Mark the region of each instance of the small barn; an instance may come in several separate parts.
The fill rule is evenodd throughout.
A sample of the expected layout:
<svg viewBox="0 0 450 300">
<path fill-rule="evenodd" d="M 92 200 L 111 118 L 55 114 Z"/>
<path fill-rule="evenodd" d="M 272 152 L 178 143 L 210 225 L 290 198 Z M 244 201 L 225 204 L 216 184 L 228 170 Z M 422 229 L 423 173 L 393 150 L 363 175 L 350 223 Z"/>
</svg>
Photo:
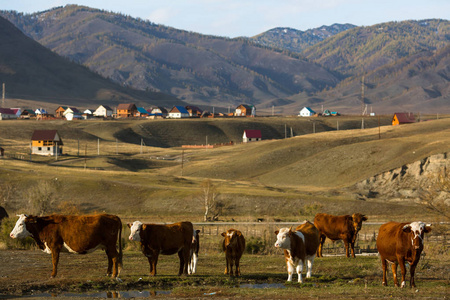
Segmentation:
<svg viewBox="0 0 450 300">
<path fill-rule="evenodd" d="M 9 108 L 0 108 L 0 120 L 13 119 L 17 119 L 17 117 L 16 112 Z"/>
<path fill-rule="evenodd" d="M 256 141 L 261 141 L 262 139 L 261 131 L 259 130 L 244 130 L 243 137 L 243 141 L 244 143 Z"/>
<path fill-rule="evenodd" d="M 57 131 L 58 130 L 35 130 L 31 138 L 31 148 L 32 154 L 45 155 L 61 155 L 62 153 L 63 143 Z"/>
<path fill-rule="evenodd" d="M 415 123 L 416 121 L 413 113 L 394 113 L 394 114 L 392 121 L 392 126 L 404 124 Z"/>
<path fill-rule="evenodd" d="M 315 115 L 317 113 L 310 108 L 308 107 L 303 107 L 300 111 L 298 116 L 305 117 L 310 117 Z"/>
</svg>

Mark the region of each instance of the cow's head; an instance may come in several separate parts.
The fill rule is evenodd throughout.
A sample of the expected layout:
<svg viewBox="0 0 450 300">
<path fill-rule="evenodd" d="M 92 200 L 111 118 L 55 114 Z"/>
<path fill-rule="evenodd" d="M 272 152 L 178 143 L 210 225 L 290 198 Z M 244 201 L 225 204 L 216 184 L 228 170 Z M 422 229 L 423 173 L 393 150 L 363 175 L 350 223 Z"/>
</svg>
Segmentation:
<svg viewBox="0 0 450 300">
<path fill-rule="evenodd" d="M 224 241 L 224 247 L 229 248 L 233 248 L 235 244 L 236 246 L 238 242 L 238 237 L 240 234 L 240 232 L 236 230 L 232 229 L 230 229 L 225 232 L 222 232 L 221 235 L 225 238 Z"/>
<path fill-rule="evenodd" d="M 422 222 L 412 222 L 412 223 L 405 225 L 402 230 L 406 233 L 408 233 L 410 237 L 412 245 L 415 250 L 422 250 L 423 248 L 423 240 L 424 234 L 430 232 L 431 230 L 431 224 L 426 224 Z"/>
<path fill-rule="evenodd" d="M 292 227 L 290 228 L 282 228 L 274 232 L 277 236 L 277 240 L 274 246 L 278 248 L 286 249 L 290 249 L 291 247 L 291 236 L 293 232 L 292 231 Z"/>
<path fill-rule="evenodd" d="M 22 214 L 17 216 L 19 217 L 19 218 L 13 230 L 11 231 L 10 236 L 12 238 L 22 239 L 27 237 L 32 236 L 32 232 L 29 229 L 29 224 L 32 223 L 36 223 L 36 217 L 32 216 L 29 216 Z"/>
<path fill-rule="evenodd" d="M 355 233 L 358 233 L 360 230 L 362 226 L 362 222 L 365 221 L 369 220 L 368 219 L 365 215 L 358 213 L 356 213 L 352 215 L 352 225 L 355 231 Z"/>
<path fill-rule="evenodd" d="M 141 238 L 140 234 L 142 230 L 145 230 L 146 226 L 146 225 L 139 221 L 136 221 L 131 224 L 132 223 L 128 223 L 127 225 L 131 230 L 130 237 L 129 235 L 129 240 L 141 242 Z"/>
</svg>

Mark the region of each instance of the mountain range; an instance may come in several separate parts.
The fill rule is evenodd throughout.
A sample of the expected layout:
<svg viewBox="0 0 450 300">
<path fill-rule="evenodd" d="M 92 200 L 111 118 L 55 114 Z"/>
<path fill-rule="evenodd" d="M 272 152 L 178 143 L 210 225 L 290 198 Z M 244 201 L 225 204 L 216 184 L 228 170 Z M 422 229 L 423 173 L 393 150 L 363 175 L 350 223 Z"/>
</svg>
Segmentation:
<svg viewBox="0 0 450 300">
<path fill-rule="evenodd" d="M 316 108 L 325 105 L 329 108 L 338 108 L 347 113 L 358 113 L 365 105 L 381 113 L 389 113 L 393 110 L 414 110 L 429 113 L 446 110 L 450 113 L 448 64 L 449 56 L 450 26 L 448 21 L 439 19 L 384 23 L 360 28 L 350 24 L 335 24 L 312 29 L 304 32 L 289 28 L 275 28 L 254 37 L 231 39 L 189 32 L 114 13 L 82 6 L 68 5 L 33 14 L 24 14 L 12 11 L 1 11 L 0 15 L 7 19 L 28 36 L 68 60 L 82 65 L 121 87 L 157 95 L 146 98 L 178 99 L 191 104 L 221 107 L 234 106 L 241 103 L 254 104 L 261 111 L 276 108 L 277 113 L 294 114 L 304 105 Z"/>
</svg>

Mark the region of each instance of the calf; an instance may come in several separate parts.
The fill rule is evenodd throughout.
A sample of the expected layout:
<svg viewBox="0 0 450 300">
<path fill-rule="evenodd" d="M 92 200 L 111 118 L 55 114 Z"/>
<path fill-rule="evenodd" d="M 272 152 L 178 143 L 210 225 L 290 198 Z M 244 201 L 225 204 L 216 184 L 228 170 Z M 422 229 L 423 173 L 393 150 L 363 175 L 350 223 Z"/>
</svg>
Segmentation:
<svg viewBox="0 0 450 300">
<path fill-rule="evenodd" d="M 86 216 L 54 215 L 41 217 L 29 216 L 21 214 L 14 228 L 10 234 L 10 238 L 24 238 L 31 236 L 35 241 L 41 250 L 52 255 L 53 270 L 51 274 L 52 279 L 57 275 L 57 267 L 61 250 L 73 253 L 86 254 L 94 251 L 98 248 L 104 249 L 108 258 L 108 264 L 107 275 L 112 275 L 113 278 L 118 278 L 122 265 L 122 250 L 121 241 L 122 224 L 120 218 L 114 215 L 109 215 L 105 214 Z M 116 245 L 119 240 L 119 251 L 117 251 Z"/>
<path fill-rule="evenodd" d="M 294 272 L 295 267 L 298 275 L 298 282 L 303 283 L 302 277 L 303 265 L 306 259 L 306 263 L 307 273 L 306 277 L 310 279 L 315 255 L 320 243 L 320 234 L 316 227 L 310 221 L 306 221 L 297 227 L 295 231 L 292 231 L 292 228 L 285 228 L 275 231 L 277 238 L 275 245 L 275 247 L 284 249 L 284 254 L 288 272 L 288 277 L 287 281 L 292 281 L 293 272 Z"/>
<path fill-rule="evenodd" d="M 350 215 L 336 216 L 323 213 L 318 213 L 314 219 L 314 224 L 320 233 L 320 243 L 317 254 L 318 257 L 323 257 L 322 251 L 324 243 L 327 237 L 333 241 L 339 240 L 343 240 L 346 251 L 346 257 L 349 257 L 349 245 L 350 245 L 352 257 L 355 257 L 354 246 L 358 233 L 362 226 L 362 222 L 368 219 L 366 216 L 359 213 L 356 213 L 351 216 Z"/>
<path fill-rule="evenodd" d="M 233 265 L 235 265 L 235 271 L 234 276 L 241 276 L 240 269 L 240 259 L 245 249 L 245 239 L 241 232 L 235 229 L 229 229 L 221 234 L 224 238 L 222 245 L 223 251 L 225 252 L 226 260 L 226 266 L 224 274 L 232 276 L 233 274 Z"/>
<path fill-rule="evenodd" d="M 402 279 L 401 288 L 406 287 L 406 282 L 405 280 L 406 274 L 405 262 L 410 263 L 410 273 L 411 277 L 410 282 L 410 287 L 415 287 L 414 276 L 416 267 L 419 261 L 421 253 L 424 247 L 423 242 L 424 234 L 431 231 L 431 224 L 426 224 L 422 222 L 405 223 L 389 222 L 380 227 L 376 243 L 382 264 L 383 272 L 383 285 L 387 287 L 387 261 L 391 264 L 395 286 L 398 286 L 397 271 L 397 266 L 399 263 L 401 269 Z"/>
<path fill-rule="evenodd" d="M 192 242 L 190 252 L 190 262 L 188 268 L 188 274 L 192 274 L 196 273 L 196 269 L 197 265 L 199 248 L 199 234 L 200 230 L 195 230 L 192 238 Z"/>
<path fill-rule="evenodd" d="M 150 224 L 144 224 L 136 220 L 133 224 L 127 224 L 131 231 L 129 238 L 130 240 L 140 242 L 142 252 L 148 259 L 150 266 L 150 275 L 157 275 L 156 268 L 159 254 L 170 255 L 178 253 L 180 263 L 178 275 L 188 274 L 188 269 L 193 233 L 193 226 L 191 222 L 180 222 L 168 225 Z"/>
</svg>

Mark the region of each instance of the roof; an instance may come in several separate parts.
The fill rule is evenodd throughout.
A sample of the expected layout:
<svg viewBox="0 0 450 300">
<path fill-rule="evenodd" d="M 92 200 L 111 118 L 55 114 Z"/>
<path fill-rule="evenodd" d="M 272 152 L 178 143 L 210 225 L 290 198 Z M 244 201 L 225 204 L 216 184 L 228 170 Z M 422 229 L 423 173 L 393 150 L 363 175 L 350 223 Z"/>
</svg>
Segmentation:
<svg viewBox="0 0 450 300">
<path fill-rule="evenodd" d="M 397 116 L 399 123 L 415 123 L 415 119 L 414 114 L 410 113 L 395 113 L 394 116 Z"/>
<path fill-rule="evenodd" d="M 302 110 L 306 109 L 307 110 L 311 113 L 315 113 L 315 111 L 308 107 L 303 107 Z"/>
<path fill-rule="evenodd" d="M 122 110 L 130 110 L 136 107 L 135 104 L 131 103 L 127 103 L 125 104 L 119 104 L 117 108 L 117 109 Z"/>
<path fill-rule="evenodd" d="M 143 107 L 137 107 L 138 112 L 142 114 L 148 114 L 149 112 Z"/>
<path fill-rule="evenodd" d="M 247 138 L 262 138 L 261 131 L 262 130 L 244 130 L 244 132 Z"/>
<path fill-rule="evenodd" d="M 241 104 L 237 107 L 240 107 L 241 106 L 247 109 L 252 109 L 253 105 Z"/>
<path fill-rule="evenodd" d="M 23 114 L 29 113 L 27 114 L 33 114 L 34 115 L 35 114 L 34 110 L 30 109 L 25 109 L 22 111 L 22 115 Z"/>
<path fill-rule="evenodd" d="M 16 114 L 12 109 L 8 108 L 0 108 L 0 113 L 3 114 L 9 114 L 14 115 Z"/>
<path fill-rule="evenodd" d="M 178 111 L 178 112 L 186 114 L 189 114 L 185 107 L 181 106 L 174 106 L 171 111 L 171 112 L 175 110 L 173 109 L 177 109 Z"/>
<path fill-rule="evenodd" d="M 62 144 L 62 142 L 59 136 L 57 130 L 35 130 L 32 135 L 31 140 L 48 140 L 57 141 L 61 142 L 61 146 Z"/>
</svg>

